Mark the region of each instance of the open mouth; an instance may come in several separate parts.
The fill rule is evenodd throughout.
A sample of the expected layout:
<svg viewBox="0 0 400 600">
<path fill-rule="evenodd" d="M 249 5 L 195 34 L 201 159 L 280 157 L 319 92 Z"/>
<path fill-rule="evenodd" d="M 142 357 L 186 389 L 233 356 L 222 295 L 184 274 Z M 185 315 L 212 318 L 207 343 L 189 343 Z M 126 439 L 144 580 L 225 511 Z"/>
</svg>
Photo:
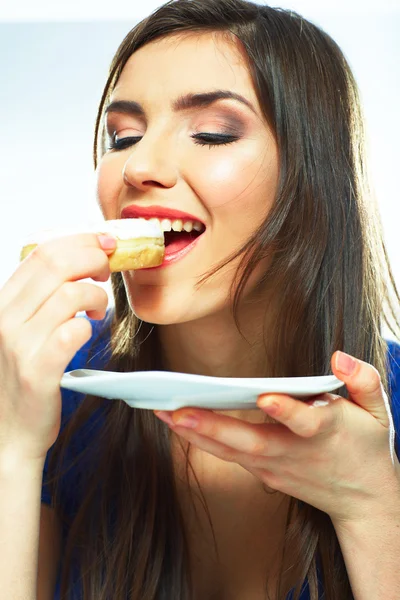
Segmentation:
<svg viewBox="0 0 400 600">
<path fill-rule="evenodd" d="M 168 255 L 174 254 L 182 250 L 193 243 L 196 239 L 204 233 L 205 229 L 204 227 L 201 231 L 197 231 L 193 230 L 191 232 L 181 231 L 172 231 L 174 230 L 164 232 L 165 246 L 165 254 Z"/>
<path fill-rule="evenodd" d="M 165 249 L 164 260 L 160 266 L 141 270 L 156 270 L 181 259 L 195 247 L 199 239 L 206 230 L 206 226 L 200 221 L 182 213 L 182 218 L 174 218 L 170 217 L 172 211 L 165 208 L 156 206 L 146 209 L 141 209 L 133 205 L 122 210 L 122 218 L 144 218 L 159 225 L 164 235 Z M 150 216 L 150 208 L 153 213 L 157 211 L 160 215 L 159 217 Z"/>
<path fill-rule="evenodd" d="M 204 224 L 197 220 L 191 220 L 186 218 L 178 219 L 156 218 L 150 218 L 149 220 L 158 223 L 163 231 L 165 244 L 165 262 L 170 262 L 181 257 L 191 249 L 200 236 L 204 233 L 206 228 Z"/>
</svg>

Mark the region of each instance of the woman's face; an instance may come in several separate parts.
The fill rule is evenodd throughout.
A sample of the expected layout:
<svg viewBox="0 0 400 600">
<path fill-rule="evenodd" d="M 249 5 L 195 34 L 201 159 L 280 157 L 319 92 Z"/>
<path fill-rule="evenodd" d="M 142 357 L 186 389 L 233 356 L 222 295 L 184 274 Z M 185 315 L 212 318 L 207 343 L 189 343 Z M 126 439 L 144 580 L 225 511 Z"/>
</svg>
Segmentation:
<svg viewBox="0 0 400 600">
<path fill-rule="evenodd" d="M 98 200 L 105 219 L 118 219 L 127 206 L 146 208 L 163 207 L 187 213 L 205 225 L 205 231 L 182 257 L 161 268 L 124 272 L 123 277 L 131 307 L 141 320 L 158 324 L 182 323 L 217 313 L 229 304 L 229 293 L 240 259 L 234 260 L 197 289 L 195 285 L 206 273 L 241 247 L 264 220 L 275 198 L 278 176 L 278 154 L 275 140 L 262 115 L 240 47 L 222 39 L 221 34 L 203 33 L 184 36 L 173 35 L 150 43 L 131 55 L 112 94 L 111 103 L 126 101 L 140 105 L 141 111 L 118 107 L 107 111 L 106 123 L 110 144 L 115 143 L 117 148 L 106 151 L 99 165 L 97 182 Z M 188 95 L 210 93 L 219 90 L 227 91 L 242 96 L 250 106 L 236 99 L 220 99 L 213 102 L 176 107 L 177 100 Z M 267 267 L 265 260 L 252 274 L 245 291 L 248 296 Z M 214 136 L 227 136 L 219 146 Z"/>
</svg>

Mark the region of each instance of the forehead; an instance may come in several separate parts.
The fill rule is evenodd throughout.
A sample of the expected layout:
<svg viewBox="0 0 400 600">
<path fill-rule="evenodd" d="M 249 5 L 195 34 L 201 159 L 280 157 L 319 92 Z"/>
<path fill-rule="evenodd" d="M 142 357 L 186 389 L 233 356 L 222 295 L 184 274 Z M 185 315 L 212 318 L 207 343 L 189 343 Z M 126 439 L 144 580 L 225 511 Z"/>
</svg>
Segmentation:
<svg viewBox="0 0 400 600">
<path fill-rule="evenodd" d="M 216 32 L 207 33 L 173 34 L 149 43 L 142 47 L 131 56 L 124 67 L 112 94 L 113 98 L 131 95 L 145 99 L 146 94 L 157 95 L 161 98 L 167 95 L 174 96 L 192 91 L 197 92 L 222 88 L 231 90 L 242 94 L 257 105 L 257 100 L 243 50 L 239 41 L 232 37 Z"/>
</svg>

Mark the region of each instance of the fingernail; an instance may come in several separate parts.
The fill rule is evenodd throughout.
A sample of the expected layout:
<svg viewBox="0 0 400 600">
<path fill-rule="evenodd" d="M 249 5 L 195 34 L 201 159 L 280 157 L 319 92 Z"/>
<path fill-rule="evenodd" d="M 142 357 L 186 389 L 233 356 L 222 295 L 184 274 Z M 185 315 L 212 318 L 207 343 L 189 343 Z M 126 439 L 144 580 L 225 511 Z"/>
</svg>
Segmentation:
<svg viewBox="0 0 400 600">
<path fill-rule="evenodd" d="M 357 365 L 357 361 L 351 356 L 343 352 L 339 351 L 336 355 L 336 368 L 342 373 L 347 376 L 351 375 L 354 371 Z"/>
<path fill-rule="evenodd" d="M 168 412 L 164 411 L 154 411 L 154 414 L 161 420 L 169 425 L 174 425 L 174 423 L 171 416 Z"/>
<path fill-rule="evenodd" d="M 109 235 L 100 234 L 97 236 L 101 247 L 104 250 L 111 250 L 115 248 L 116 246 L 116 239 L 113 237 Z"/>
<path fill-rule="evenodd" d="M 264 399 L 266 400 L 261 400 L 258 404 L 259 407 L 266 412 L 272 416 L 275 415 L 279 414 L 280 410 L 280 405 L 279 403 L 275 401 L 270 402 L 272 401 L 269 399 Z"/>
<path fill-rule="evenodd" d="M 180 418 L 179 416 L 177 420 L 172 423 L 175 425 L 190 428 L 195 428 L 198 424 L 198 420 L 195 416 L 191 415 L 186 415 L 181 417 Z"/>
</svg>

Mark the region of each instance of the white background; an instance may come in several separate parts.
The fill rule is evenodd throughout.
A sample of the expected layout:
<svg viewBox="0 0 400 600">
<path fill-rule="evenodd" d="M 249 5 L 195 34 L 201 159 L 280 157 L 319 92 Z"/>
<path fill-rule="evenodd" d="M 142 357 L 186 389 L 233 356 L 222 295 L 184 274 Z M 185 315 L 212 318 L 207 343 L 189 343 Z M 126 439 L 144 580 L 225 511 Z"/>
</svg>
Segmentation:
<svg viewBox="0 0 400 600">
<path fill-rule="evenodd" d="M 151 0 L 133 1 L 56 0 L 2 0 L 0 8 L 0 136 L 0 193 L 2 228 L 0 239 L 0 287 L 17 267 L 21 242 L 28 233 L 37 229 L 65 224 L 83 223 L 100 215 L 95 202 L 91 148 L 96 110 L 112 56 L 125 35 L 137 21 L 146 16 L 162 3 Z M 278 3 L 281 7 L 293 9 L 322 27 L 339 43 L 351 65 L 359 84 L 367 120 L 373 181 L 379 202 L 389 254 L 397 283 L 400 284 L 399 219 L 400 214 L 398 189 L 400 121 L 399 111 L 400 89 L 400 0 L 373 1 L 293 0 Z"/>
</svg>

